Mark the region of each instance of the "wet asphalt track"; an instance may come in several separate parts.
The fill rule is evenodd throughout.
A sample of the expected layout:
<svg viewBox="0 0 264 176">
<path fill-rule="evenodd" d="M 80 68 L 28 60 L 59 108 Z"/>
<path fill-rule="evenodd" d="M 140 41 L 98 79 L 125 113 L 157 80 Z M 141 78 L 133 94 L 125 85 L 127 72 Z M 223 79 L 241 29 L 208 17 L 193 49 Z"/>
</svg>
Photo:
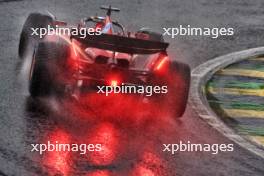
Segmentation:
<svg viewBox="0 0 264 176">
<path fill-rule="evenodd" d="M 159 30 L 163 27 L 173 27 L 179 24 L 197 26 L 227 26 L 235 28 L 235 36 L 227 38 L 222 36 L 216 40 L 204 37 L 192 37 L 172 39 L 166 39 L 171 43 L 170 50 L 170 55 L 189 64 L 194 67 L 216 56 L 222 55 L 230 52 L 264 45 L 263 22 L 264 17 L 263 12 L 264 2 L 257 0 L 253 2 L 233 0 L 216 0 L 208 1 L 204 0 L 168 1 L 149 0 L 143 1 L 139 0 L 127 1 L 57 1 L 53 0 L 49 1 L 33 0 L 35 1 L 0 2 L 0 17 L 1 21 L 0 32 L 0 56 L 1 60 L 0 67 L 1 76 L 0 123 L 0 175 L 57 175 L 63 174 L 74 175 L 164 175 L 170 176 L 175 175 L 264 175 L 263 160 L 236 145 L 233 153 L 221 153 L 214 155 L 205 152 L 189 153 L 179 153 L 172 155 L 162 152 L 162 143 L 177 143 L 181 140 L 185 141 L 189 140 L 193 143 L 232 143 L 198 118 L 195 112 L 188 108 L 184 118 L 180 121 L 176 122 L 170 119 L 153 116 L 147 122 L 135 119 L 134 123 L 121 123 L 104 120 L 93 123 L 68 113 L 71 108 L 63 109 L 63 105 L 55 114 L 49 110 L 57 105 L 53 100 L 43 100 L 50 106 L 40 107 L 30 100 L 23 84 L 19 84 L 20 69 L 17 56 L 17 50 L 19 34 L 23 23 L 27 15 L 32 11 L 40 11 L 47 9 L 55 13 L 59 18 L 73 22 L 87 15 L 94 15 L 101 4 L 110 4 L 122 8 L 121 15 L 114 15 L 130 29 L 137 29 L 143 25 Z M 91 161 L 92 157 L 87 158 L 72 154 L 65 154 L 59 155 L 51 153 L 41 157 L 37 154 L 29 152 L 31 143 L 44 142 L 48 140 L 58 140 L 63 142 L 76 141 L 84 143 L 95 140 L 106 140 L 109 151 L 102 160 Z"/>
</svg>

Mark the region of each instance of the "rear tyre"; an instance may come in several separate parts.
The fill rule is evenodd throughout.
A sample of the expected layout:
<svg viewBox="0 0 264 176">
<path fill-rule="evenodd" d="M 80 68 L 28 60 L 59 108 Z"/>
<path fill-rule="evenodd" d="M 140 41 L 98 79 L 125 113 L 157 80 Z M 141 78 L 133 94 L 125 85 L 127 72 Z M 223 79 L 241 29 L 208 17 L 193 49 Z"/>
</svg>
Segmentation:
<svg viewBox="0 0 264 176">
<path fill-rule="evenodd" d="M 169 82 L 168 89 L 171 92 L 168 92 L 167 97 L 168 95 L 167 100 L 171 98 L 171 100 L 167 102 L 171 109 L 175 117 L 182 117 L 185 111 L 187 105 L 189 92 L 191 76 L 190 75 L 190 67 L 187 65 L 183 63 L 177 62 L 173 62 L 170 66 L 170 70 L 171 74 L 174 78 L 171 79 L 173 80 Z"/>
<path fill-rule="evenodd" d="M 68 45 L 63 43 L 47 42 L 40 42 L 35 52 L 34 52 L 30 71 L 29 84 L 29 92 L 32 97 L 38 97 L 49 96 L 54 94 L 61 95 L 64 90 L 64 76 L 66 64 L 66 61 L 69 56 L 70 52 Z"/>
<path fill-rule="evenodd" d="M 52 17 L 38 13 L 31 13 L 28 17 L 25 23 L 24 23 L 22 31 L 20 35 L 19 50 L 18 49 L 19 57 L 23 59 L 30 50 L 30 48 L 31 48 L 33 52 L 34 47 L 36 47 L 38 43 L 38 42 L 42 40 L 39 36 L 35 35 L 31 35 L 33 31 L 32 30 L 31 28 L 47 28 L 48 25 L 52 25 L 52 21 L 53 21 Z"/>
<path fill-rule="evenodd" d="M 167 65 L 168 69 L 165 73 L 154 75 L 154 82 L 159 85 L 166 86 L 167 86 L 167 90 L 168 90 L 166 94 L 158 95 L 160 96 L 157 97 L 159 105 L 161 102 L 165 108 L 168 109 L 171 114 L 175 118 L 177 118 L 182 117 L 185 111 L 188 99 L 189 90 L 190 84 L 190 67 L 186 64 L 174 61 L 173 61 Z"/>
</svg>

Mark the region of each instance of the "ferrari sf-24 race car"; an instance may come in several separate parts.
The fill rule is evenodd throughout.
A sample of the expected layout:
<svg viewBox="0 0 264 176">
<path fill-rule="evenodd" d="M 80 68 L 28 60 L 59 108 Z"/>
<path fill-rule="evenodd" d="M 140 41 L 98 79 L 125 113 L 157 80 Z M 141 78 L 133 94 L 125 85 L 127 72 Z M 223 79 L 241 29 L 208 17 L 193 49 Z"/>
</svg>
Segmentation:
<svg viewBox="0 0 264 176">
<path fill-rule="evenodd" d="M 52 95 L 69 95 L 77 99 L 81 97 L 83 93 L 92 92 L 100 85 L 109 85 L 116 86 L 120 84 L 125 85 L 148 86 L 167 86 L 167 93 L 146 97 L 144 94 L 139 96 L 142 101 L 147 98 L 150 101 L 154 101 L 165 104 L 172 109 L 174 117 L 181 117 L 185 110 L 187 102 L 190 82 L 190 69 L 188 65 L 170 59 L 166 51 L 169 44 L 164 41 L 162 34 L 153 31 L 147 28 L 143 28 L 135 32 L 128 31 L 117 21 L 111 20 L 111 12 L 120 12 L 120 9 L 109 6 L 103 6 L 100 8 L 107 11 L 106 17 L 98 16 L 92 16 L 83 19 L 74 27 L 81 28 L 87 28 L 91 26 L 102 31 L 101 35 L 88 35 L 85 37 L 78 35 L 56 35 L 41 37 L 32 34 L 32 29 L 41 28 L 46 28 L 49 26 L 69 26 L 66 22 L 57 20 L 55 16 L 50 14 L 31 13 L 26 20 L 21 33 L 19 47 L 19 55 L 21 59 L 29 58 L 31 63 L 29 74 L 29 91 L 31 96 L 35 98 Z"/>
</svg>

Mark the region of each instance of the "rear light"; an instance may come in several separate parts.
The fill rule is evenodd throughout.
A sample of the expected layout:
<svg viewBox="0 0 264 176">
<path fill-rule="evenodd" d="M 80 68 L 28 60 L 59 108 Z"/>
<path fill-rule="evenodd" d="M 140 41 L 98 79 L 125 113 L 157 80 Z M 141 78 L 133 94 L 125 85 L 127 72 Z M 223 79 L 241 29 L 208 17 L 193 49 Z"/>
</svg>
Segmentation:
<svg viewBox="0 0 264 176">
<path fill-rule="evenodd" d="M 114 87 L 118 86 L 118 81 L 116 80 L 111 80 L 110 83 L 111 86 Z"/>
<path fill-rule="evenodd" d="M 112 77 L 108 77 L 107 76 L 106 81 L 107 79 L 106 84 L 109 86 L 115 87 L 121 84 L 120 79 L 119 80 L 116 76 L 114 77 L 110 76 Z"/>
<path fill-rule="evenodd" d="M 154 70 L 157 71 L 163 70 L 163 69 L 167 64 L 169 60 L 168 56 L 164 54 L 161 54 L 157 60 L 154 66 Z"/>
<path fill-rule="evenodd" d="M 162 67 L 163 69 L 163 67 L 167 61 L 168 60 L 168 56 L 167 56 L 163 58 L 158 62 L 158 63 L 155 69 L 156 70 L 160 70 Z"/>
</svg>

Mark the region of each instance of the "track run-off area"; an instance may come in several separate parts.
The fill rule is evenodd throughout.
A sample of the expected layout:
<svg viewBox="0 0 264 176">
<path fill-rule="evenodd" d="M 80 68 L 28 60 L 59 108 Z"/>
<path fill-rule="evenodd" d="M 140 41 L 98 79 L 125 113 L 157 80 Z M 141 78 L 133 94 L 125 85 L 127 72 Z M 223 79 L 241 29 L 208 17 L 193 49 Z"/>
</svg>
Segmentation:
<svg viewBox="0 0 264 176">
<path fill-rule="evenodd" d="M 206 86 L 207 98 L 209 103 L 211 107 L 218 115 L 224 121 L 230 126 L 236 130 L 239 134 L 263 146 L 264 146 L 264 56 L 259 56 L 257 57 L 252 57 L 240 62 L 232 64 L 216 72 L 213 76 L 208 82 Z"/>
</svg>

